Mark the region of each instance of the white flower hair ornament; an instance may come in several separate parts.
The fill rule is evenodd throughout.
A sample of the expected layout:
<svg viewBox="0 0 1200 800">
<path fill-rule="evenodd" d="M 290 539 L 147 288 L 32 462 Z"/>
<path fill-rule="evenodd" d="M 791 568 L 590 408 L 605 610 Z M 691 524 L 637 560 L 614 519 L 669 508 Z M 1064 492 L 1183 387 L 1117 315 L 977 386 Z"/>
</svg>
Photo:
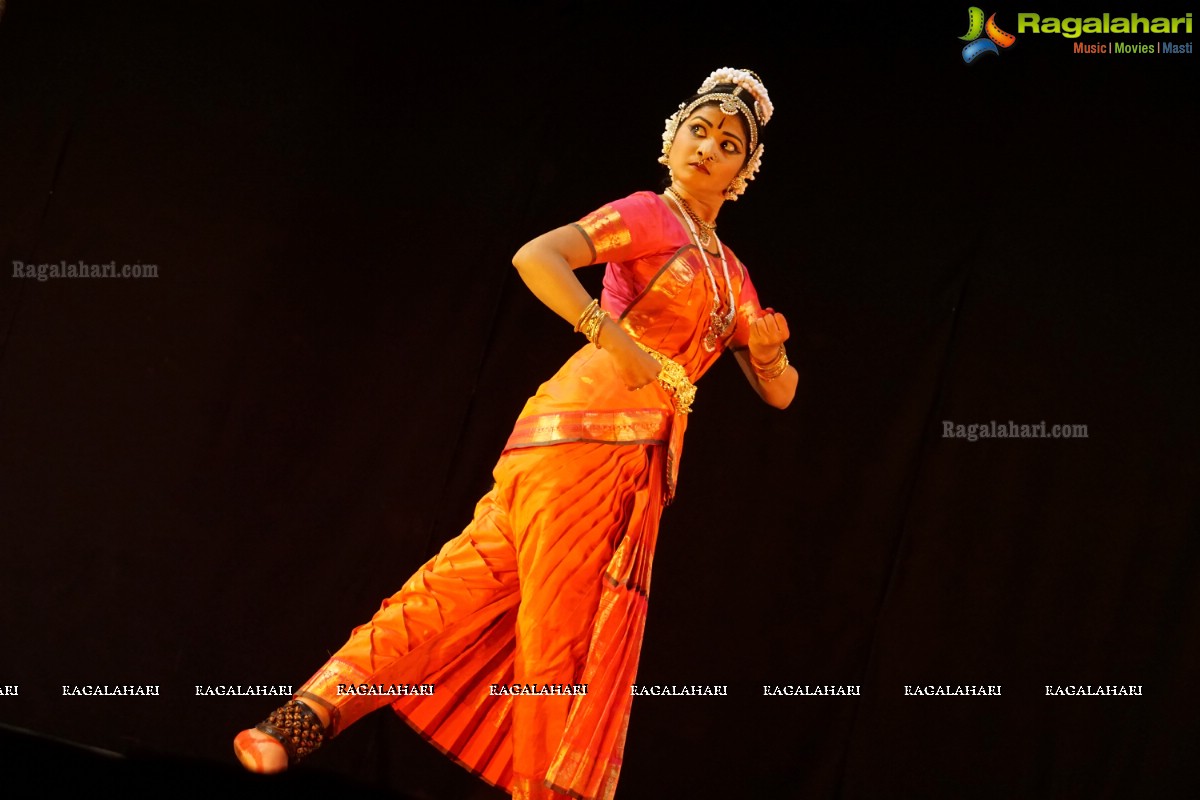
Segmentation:
<svg viewBox="0 0 1200 800">
<path fill-rule="evenodd" d="M 723 195 L 728 200 L 735 201 L 745 192 L 748 181 L 753 180 L 761 165 L 763 146 L 758 142 L 759 128 L 766 125 L 773 114 L 773 107 L 766 88 L 757 74 L 749 70 L 722 67 L 710 74 L 697 90 L 697 97 L 689 103 L 681 103 L 677 111 L 666 120 L 660 162 L 666 164 L 680 124 L 699 106 L 715 103 L 723 114 L 730 116 L 741 113 L 749 124 L 750 156 Z M 712 91 L 721 84 L 734 86 L 733 91 Z"/>
</svg>

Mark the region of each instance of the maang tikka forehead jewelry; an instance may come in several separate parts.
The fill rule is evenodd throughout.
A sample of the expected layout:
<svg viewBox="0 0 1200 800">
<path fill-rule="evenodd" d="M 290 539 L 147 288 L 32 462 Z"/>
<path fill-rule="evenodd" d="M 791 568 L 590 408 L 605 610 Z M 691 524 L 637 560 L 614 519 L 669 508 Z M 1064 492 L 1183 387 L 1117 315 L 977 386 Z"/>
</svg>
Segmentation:
<svg viewBox="0 0 1200 800">
<path fill-rule="evenodd" d="M 701 85 L 697 91 L 698 96 L 690 103 L 681 103 L 677 111 L 666 120 L 660 163 L 667 164 L 670 150 L 680 126 L 698 106 L 715 103 L 723 114 L 730 116 L 741 113 L 747 122 L 750 154 L 744 166 L 724 193 L 726 199 L 735 200 L 744 192 L 748 181 L 753 180 L 761 165 L 763 146 L 758 143 L 759 128 L 765 126 L 773 114 L 773 107 L 766 89 L 761 80 L 753 71 L 724 67 L 713 72 Z M 722 84 L 734 86 L 733 91 L 717 92 L 711 90 Z M 744 92 L 753 103 L 747 104 Z"/>
</svg>

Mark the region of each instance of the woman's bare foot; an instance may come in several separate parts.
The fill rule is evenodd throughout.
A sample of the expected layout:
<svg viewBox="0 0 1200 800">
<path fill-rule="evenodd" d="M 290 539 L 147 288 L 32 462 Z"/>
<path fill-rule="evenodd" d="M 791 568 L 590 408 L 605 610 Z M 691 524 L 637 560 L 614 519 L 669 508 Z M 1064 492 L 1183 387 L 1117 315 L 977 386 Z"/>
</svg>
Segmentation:
<svg viewBox="0 0 1200 800">
<path fill-rule="evenodd" d="M 235 754 L 242 765 L 249 771 L 264 774 L 272 774 L 285 771 L 289 765 L 288 751 L 278 739 L 255 728 L 242 730 L 235 738 L 233 743 Z M 329 721 L 329 712 L 318 705 L 299 701 L 306 707 L 313 711 L 323 726 L 328 727 Z"/>
<path fill-rule="evenodd" d="M 285 771 L 288 766 L 288 758 L 286 750 L 278 740 L 253 728 L 239 732 L 233 743 L 235 754 L 243 766 L 249 771 L 264 774 L 271 774 Z"/>
</svg>

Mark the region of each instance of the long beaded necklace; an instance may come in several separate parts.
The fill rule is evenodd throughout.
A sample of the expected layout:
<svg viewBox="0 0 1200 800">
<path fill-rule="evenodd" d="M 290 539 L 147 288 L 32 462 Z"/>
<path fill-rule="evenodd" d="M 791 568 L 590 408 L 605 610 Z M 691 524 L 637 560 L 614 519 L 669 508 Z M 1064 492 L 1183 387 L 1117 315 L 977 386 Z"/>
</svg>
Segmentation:
<svg viewBox="0 0 1200 800">
<path fill-rule="evenodd" d="M 712 290 L 713 295 L 709 329 L 704 338 L 704 347 L 709 352 L 715 352 L 718 338 L 723 337 L 733 321 L 735 312 L 735 304 L 725 251 L 714 230 L 710 231 L 716 242 L 721 259 L 722 269 L 728 296 L 728 310 L 724 316 L 720 314 L 719 290 L 713 270 L 706 251 L 702 244 L 693 220 L 694 213 L 680 195 L 671 187 L 667 187 L 665 191 L 683 212 L 684 219 L 702 257 Z"/>
</svg>

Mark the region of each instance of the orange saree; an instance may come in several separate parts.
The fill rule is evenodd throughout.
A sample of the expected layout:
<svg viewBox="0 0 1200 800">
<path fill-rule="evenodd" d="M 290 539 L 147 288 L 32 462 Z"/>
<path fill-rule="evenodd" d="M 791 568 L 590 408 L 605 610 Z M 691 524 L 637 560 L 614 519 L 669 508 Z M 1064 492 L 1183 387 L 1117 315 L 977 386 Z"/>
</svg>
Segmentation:
<svg viewBox="0 0 1200 800">
<path fill-rule="evenodd" d="M 388 704 L 428 740 L 472 772 L 521 799 L 569 797 L 604 800 L 614 797 L 621 765 L 646 614 L 652 561 L 661 511 L 673 495 L 685 417 L 676 412 L 671 394 L 658 383 L 630 393 L 618 380 L 607 353 L 588 344 L 583 347 L 526 403 L 494 472 L 495 487 L 479 501 L 472 522 L 414 574 L 296 694 L 319 700 L 332 710 L 331 736 L 371 710 Z M 637 341 L 682 365 L 694 383 L 727 347 L 746 344 L 749 322 L 760 314 L 757 297 L 742 264 L 726 249 L 728 285 L 718 256 L 709 255 L 710 270 L 681 223 L 657 194 L 641 192 L 605 206 L 577 223 L 599 262 L 608 261 L 601 304 Z M 711 311 L 727 314 L 733 296 L 735 322 L 722 339 L 705 341 Z"/>
</svg>

